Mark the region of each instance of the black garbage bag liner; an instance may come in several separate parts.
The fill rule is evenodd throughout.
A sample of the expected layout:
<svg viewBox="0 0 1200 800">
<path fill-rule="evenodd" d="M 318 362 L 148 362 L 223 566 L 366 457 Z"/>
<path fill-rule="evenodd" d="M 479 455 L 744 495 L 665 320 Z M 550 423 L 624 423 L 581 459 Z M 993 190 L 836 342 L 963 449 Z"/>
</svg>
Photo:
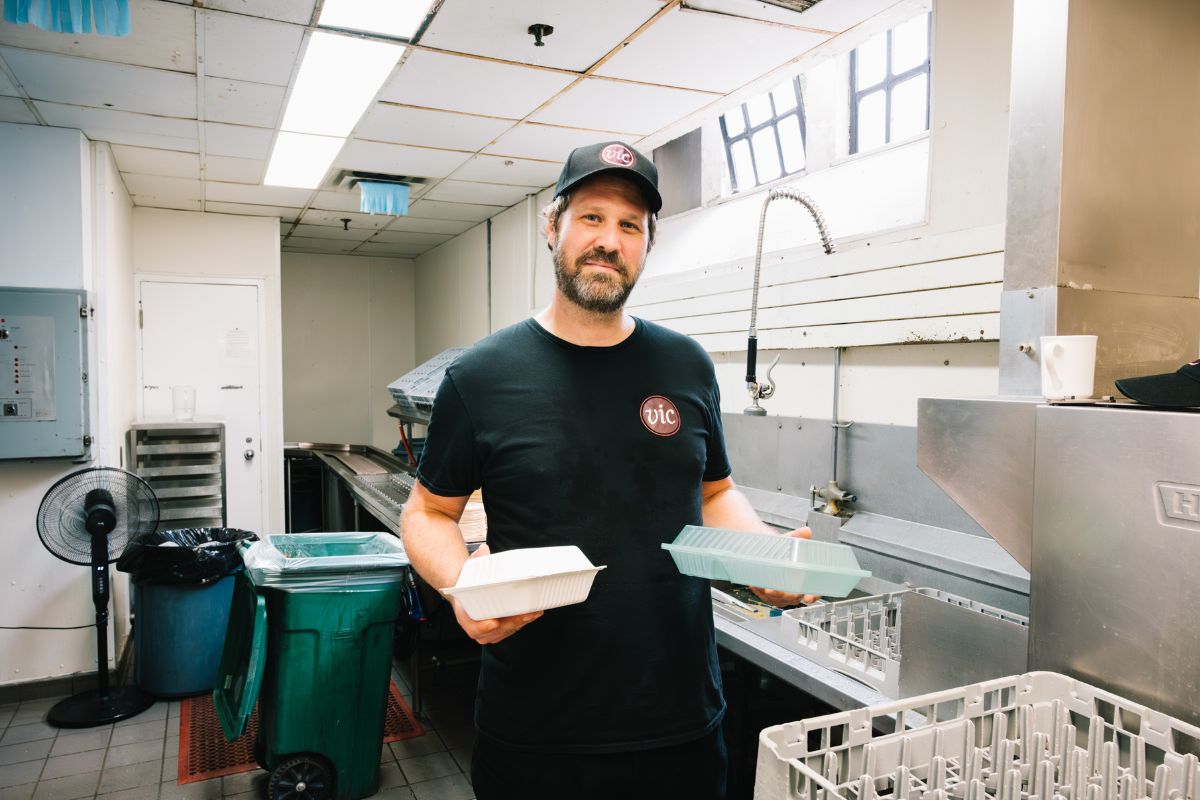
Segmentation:
<svg viewBox="0 0 1200 800">
<path fill-rule="evenodd" d="M 214 582 L 234 572 L 243 565 L 238 548 L 238 543 L 257 541 L 256 533 L 234 528 L 186 528 L 173 530 L 165 530 L 143 535 L 130 541 L 115 566 L 118 570 L 129 573 L 133 582 L 139 584 L 203 585 Z"/>
</svg>

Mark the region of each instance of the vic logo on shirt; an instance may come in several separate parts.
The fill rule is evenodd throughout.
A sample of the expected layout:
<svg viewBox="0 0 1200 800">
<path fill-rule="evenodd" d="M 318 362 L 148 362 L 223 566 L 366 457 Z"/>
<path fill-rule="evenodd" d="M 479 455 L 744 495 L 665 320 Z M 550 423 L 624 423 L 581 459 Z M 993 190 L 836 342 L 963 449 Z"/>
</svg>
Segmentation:
<svg viewBox="0 0 1200 800">
<path fill-rule="evenodd" d="M 673 402 L 664 396 L 654 395 L 643 401 L 640 408 L 640 418 L 643 425 L 654 434 L 661 436 L 670 436 L 678 432 L 680 425 L 680 414 Z"/>
</svg>

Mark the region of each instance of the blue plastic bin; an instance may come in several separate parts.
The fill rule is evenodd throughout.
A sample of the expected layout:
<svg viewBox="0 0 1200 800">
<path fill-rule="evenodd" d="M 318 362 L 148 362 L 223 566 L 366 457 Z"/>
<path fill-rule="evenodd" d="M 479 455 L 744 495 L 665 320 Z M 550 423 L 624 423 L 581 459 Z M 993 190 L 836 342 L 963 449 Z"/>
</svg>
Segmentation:
<svg viewBox="0 0 1200 800">
<path fill-rule="evenodd" d="M 161 697 L 181 697 L 211 692 L 214 688 L 222 654 L 236 573 L 206 585 L 132 584 L 135 649 L 135 683 L 144 691 Z"/>
</svg>

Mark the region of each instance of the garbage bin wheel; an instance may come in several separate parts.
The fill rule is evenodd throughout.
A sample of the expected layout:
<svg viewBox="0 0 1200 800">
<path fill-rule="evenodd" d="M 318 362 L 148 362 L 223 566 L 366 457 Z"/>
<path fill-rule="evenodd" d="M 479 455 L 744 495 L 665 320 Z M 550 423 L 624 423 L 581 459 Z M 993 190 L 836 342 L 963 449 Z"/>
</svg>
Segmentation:
<svg viewBox="0 0 1200 800">
<path fill-rule="evenodd" d="M 269 780 L 268 793 L 270 800 L 327 800 L 333 796 L 333 770 L 327 761 L 316 756 L 305 755 L 288 758 L 280 762 L 271 773 Z"/>
</svg>

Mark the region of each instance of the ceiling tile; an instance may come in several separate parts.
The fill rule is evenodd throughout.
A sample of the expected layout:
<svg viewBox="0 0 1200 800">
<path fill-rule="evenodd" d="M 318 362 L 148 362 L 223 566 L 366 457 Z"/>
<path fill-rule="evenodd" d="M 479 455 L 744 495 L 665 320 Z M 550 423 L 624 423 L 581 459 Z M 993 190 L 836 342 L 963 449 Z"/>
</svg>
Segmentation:
<svg viewBox="0 0 1200 800">
<path fill-rule="evenodd" d="M 335 167 L 393 175 L 439 178 L 447 175 L 469 158 L 467 153 L 350 139 L 335 162 Z"/>
<path fill-rule="evenodd" d="M 518 203 L 528 194 L 536 194 L 541 187 L 518 186 L 450 180 L 446 180 L 441 182 L 427 193 L 426 197 L 433 200 L 442 200 L 456 202 L 470 202 L 509 206 Z"/>
<path fill-rule="evenodd" d="M 20 96 L 20 92 L 9 78 L 6 72 L 0 71 L 0 96 Z"/>
<path fill-rule="evenodd" d="M 409 217 L 480 222 L 506 209 L 502 206 L 482 205 L 428 200 L 422 199 L 410 206 Z"/>
<path fill-rule="evenodd" d="M 584 128 L 631 131 L 640 134 L 652 133 L 718 99 L 715 95 L 687 90 L 662 88 L 595 78 L 590 78 L 574 87 L 548 107 L 533 116 L 533 121 Z"/>
<path fill-rule="evenodd" d="M 478 224 L 471 220 L 436 219 L 428 218 L 414 218 L 410 216 L 395 218 L 387 227 L 387 232 L 414 232 L 448 234 L 452 236 L 462 233 Z"/>
<path fill-rule="evenodd" d="M 161 176 L 181 178 L 199 179 L 199 155 L 194 153 L 113 144 L 112 151 L 118 167 L 122 173 L 135 173 L 146 176 Z M 200 196 L 197 191 L 196 198 Z"/>
<path fill-rule="evenodd" d="M 319 225 L 343 227 L 342 219 L 350 219 L 349 225 L 350 229 L 369 230 L 376 230 L 385 226 L 393 218 L 388 215 L 376 215 L 345 211 L 335 211 L 311 208 L 304 212 L 301 222 L 307 225 Z"/>
<path fill-rule="evenodd" d="M 210 180 L 205 183 L 205 200 L 238 203 L 250 203 L 262 205 L 301 206 L 306 204 L 311 194 L 311 190 L 281 187 L 248 185 L 236 183 L 224 183 Z"/>
<path fill-rule="evenodd" d="M 434 246 L 455 237 L 448 235 L 394 231 L 389 229 L 378 232 L 370 241 L 374 243 L 383 243 L 395 245 L 404 245 L 412 247 Z"/>
<path fill-rule="evenodd" d="M 191 120 L 184 120 L 123 112 L 110 109 L 97 109 L 51 103 L 37 102 L 35 106 L 49 125 L 80 129 L 90 140 L 157 148 L 198 152 L 197 123 Z"/>
<path fill-rule="evenodd" d="M 199 204 L 202 196 L 201 183 L 198 179 L 122 173 L 122 177 L 128 191 L 139 205 L 156 205 L 158 201 L 169 201 L 174 202 L 193 201 Z"/>
<path fill-rule="evenodd" d="M 205 8 L 212 10 L 233 12 L 239 14 L 305 25 L 310 23 L 316 0 L 207 0 Z"/>
<path fill-rule="evenodd" d="M 279 118 L 286 87 L 220 78 L 205 78 L 205 120 L 268 128 L 274 128 Z"/>
<path fill-rule="evenodd" d="M 205 75 L 213 77 L 223 77 L 287 87 L 300 49 L 304 28 L 235 14 L 219 13 L 204 13 Z"/>
<path fill-rule="evenodd" d="M 0 122 L 36 124 L 39 122 L 22 99 L 17 97 L 0 97 Z"/>
<path fill-rule="evenodd" d="M 480 2 L 476 0 L 445 0 L 420 40 L 422 44 L 441 49 L 483 55 L 505 60 L 583 72 L 661 9 L 663 4 L 658 0 L 590 0 L 586 3 L 548 3 L 543 0 L 504 0 L 500 2 Z M 554 31 L 545 41 L 545 46 L 537 47 L 527 29 L 534 22 L 552 25 Z"/>
<path fill-rule="evenodd" d="M 377 102 L 355 129 L 354 137 L 384 142 L 473 151 L 479 150 L 512 126 L 510 121 L 464 114 L 404 107 Z"/>
<path fill-rule="evenodd" d="M 298 251 L 332 252 L 337 253 L 346 252 L 358 246 L 359 242 L 351 241 L 344 241 L 333 239 L 324 239 L 289 236 L 283 245 L 283 250 Z"/>
<path fill-rule="evenodd" d="M 827 35 L 721 15 L 675 7 L 596 71 L 597 75 L 725 93 L 729 93 L 795 58 L 828 39 Z M 663 53 L 671 53 L 671 58 L 664 58 Z"/>
<path fill-rule="evenodd" d="M 348 230 L 338 226 L 301 224 L 296 226 L 291 235 L 299 237 L 334 239 L 346 242 L 362 242 L 375 233 L 375 229 L 363 227 L 352 227 Z"/>
<path fill-rule="evenodd" d="M 822 2 L 810 8 L 794 19 L 792 24 L 832 31 L 843 32 L 878 14 L 895 5 L 894 0 L 843 0 L 843 2 Z"/>
<path fill-rule="evenodd" d="M 209 180 L 228 182 L 259 184 L 265 171 L 266 162 L 263 160 L 239 158 L 210 155 L 206 156 L 205 167 L 205 177 Z"/>
<path fill-rule="evenodd" d="M 209 200 L 205 204 L 205 210 L 210 212 L 243 215 L 277 217 L 285 221 L 294 221 L 300 215 L 300 208 L 238 203 L 220 202 Z"/>
<path fill-rule="evenodd" d="M 0 53 L 28 95 L 34 99 L 75 105 L 111 108 L 118 110 L 181 118 L 196 118 L 195 76 L 176 72 L 110 63 L 71 56 L 0 47 Z"/>
<path fill-rule="evenodd" d="M 353 252 L 356 255 L 374 257 L 403 258 L 410 259 L 420 255 L 434 248 L 435 244 L 416 247 L 378 242 L 374 240 L 369 240 Z"/>
<path fill-rule="evenodd" d="M 361 208 L 360 197 L 358 191 L 352 192 L 319 191 L 313 201 L 312 207 L 325 210 L 358 212 Z"/>
<path fill-rule="evenodd" d="M 150 0 L 130 0 L 131 33 L 127 36 L 73 35 L 45 31 L 29 25 L 15 25 L 0 21 L 0 44 L 112 62 L 177 71 L 196 72 L 195 32 L 195 11 L 189 6 L 182 6 Z"/>
<path fill-rule="evenodd" d="M 523 123 L 502 136 L 493 144 L 483 150 L 487 153 L 562 162 L 571 151 L 577 147 L 615 139 L 630 138 L 612 132 L 558 127 L 534 123 Z"/>
<path fill-rule="evenodd" d="M 269 129 L 214 123 L 204 123 L 205 139 L 205 149 L 207 154 L 262 160 L 268 158 L 274 131 Z"/>
<path fill-rule="evenodd" d="M 391 81 L 381 93 L 380 99 L 403 104 L 515 119 L 522 118 L 575 80 L 573 75 L 427 51 L 412 51 Z"/>
<path fill-rule="evenodd" d="M 543 187 L 556 182 L 561 168 L 561 163 L 552 163 L 487 155 L 477 155 L 453 173 L 454 179 L 514 185 Z M 565 160 L 566 152 L 559 156 Z"/>
</svg>

